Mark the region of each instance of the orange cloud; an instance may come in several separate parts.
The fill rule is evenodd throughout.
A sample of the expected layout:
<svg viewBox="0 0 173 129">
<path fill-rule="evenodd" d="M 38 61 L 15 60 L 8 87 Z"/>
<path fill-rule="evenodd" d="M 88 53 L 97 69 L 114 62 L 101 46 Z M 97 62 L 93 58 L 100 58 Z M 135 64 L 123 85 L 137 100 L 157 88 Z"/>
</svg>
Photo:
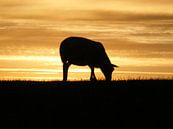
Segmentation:
<svg viewBox="0 0 173 129">
<path fill-rule="evenodd" d="M 123 17 L 123 15 L 128 16 L 128 15 L 130 11 L 133 15 L 137 12 L 143 16 L 141 17 L 146 17 L 142 14 L 149 14 L 153 15 L 153 17 L 157 18 L 158 17 L 171 17 L 169 16 L 156 16 L 156 17 L 152 14 L 164 14 L 162 15 L 169 14 L 173 14 L 172 1 L 173 0 L 155 0 L 151 1 L 147 0 L 139 0 L 141 1 L 135 0 L 123 0 L 119 1 L 111 0 L 104 1 L 102 0 L 98 2 L 99 1 L 93 0 L 65 0 L 61 1 L 53 0 L 39 0 L 35 1 L 33 0 L 27 1 L 15 0 L 11 1 L 7 0 L 0 0 L 1 5 L 0 6 L 0 18 L 3 19 L 32 19 L 55 20 L 78 19 L 86 19 L 90 17 L 90 15 L 92 19 L 95 15 L 95 13 L 100 13 L 104 19 L 114 16 L 116 19 Z M 140 17 L 138 14 L 135 18 Z M 115 16 L 113 14 L 114 12 Z M 97 15 L 96 18 L 97 20 Z"/>
</svg>

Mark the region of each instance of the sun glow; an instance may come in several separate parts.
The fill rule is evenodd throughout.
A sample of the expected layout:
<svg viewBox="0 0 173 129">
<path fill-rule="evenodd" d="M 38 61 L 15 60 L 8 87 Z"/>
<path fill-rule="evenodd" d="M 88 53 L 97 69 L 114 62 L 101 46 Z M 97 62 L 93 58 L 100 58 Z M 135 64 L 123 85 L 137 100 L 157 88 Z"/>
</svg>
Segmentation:
<svg viewBox="0 0 173 129">
<path fill-rule="evenodd" d="M 0 69 L 1 80 L 20 80 L 22 79 L 27 80 L 62 80 L 62 74 L 63 72 L 62 67 L 62 63 L 60 57 L 54 56 L 0 56 L 0 59 L 3 65 Z M 169 63 L 165 63 L 165 60 L 160 60 L 159 63 L 157 59 L 153 59 L 152 62 L 148 60 L 143 61 L 142 59 L 131 58 L 111 57 L 110 58 L 113 63 L 117 63 L 120 67 L 113 72 L 113 79 L 117 80 L 132 78 L 140 78 L 146 79 L 146 76 L 154 78 L 162 77 L 167 78 L 165 77 L 170 78 L 173 76 L 172 72 L 168 72 L 171 70 L 167 70 L 167 72 L 166 72 L 153 71 L 147 67 L 160 67 L 160 64 L 164 65 L 162 66 L 169 65 L 167 66 L 172 65 L 173 60 L 170 60 L 170 65 Z M 88 66 L 82 67 L 84 66 L 79 66 L 71 65 L 69 69 L 69 79 L 72 80 L 88 80 L 90 75 L 91 70 L 90 70 Z M 100 69 L 95 69 L 95 72 L 98 79 L 104 79 L 104 76 Z M 143 69 L 138 70 L 140 69 L 138 68 L 143 67 Z M 142 75 L 146 75 L 143 78 Z"/>
</svg>

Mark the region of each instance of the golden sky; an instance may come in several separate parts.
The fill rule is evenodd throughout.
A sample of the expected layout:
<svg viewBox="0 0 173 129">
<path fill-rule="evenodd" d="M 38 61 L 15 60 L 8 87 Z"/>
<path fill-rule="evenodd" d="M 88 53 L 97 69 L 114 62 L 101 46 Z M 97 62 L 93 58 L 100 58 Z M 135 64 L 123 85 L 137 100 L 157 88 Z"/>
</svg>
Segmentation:
<svg viewBox="0 0 173 129">
<path fill-rule="evenodd" d="M 87 37 L 102 42 L 112 62 L 121 66 L 118 72 L 124 71 L 147 72 L 173 73 L 173 27 L 173 7 L 172 9 L 173 1 L 171 0 L 102 0 L 60 0 L 62 1 L 54 0 L 30 0 L 26 1 L 20 0 L 0 0 L 0 74 L 3 74 L 4 78 L 10 76 L 11 78 L 15 77 L 14 71 L 22 71 L 27 74 L 31 71 L 36 71 L 34 74 L 30 72 L 30 77 L 39 77 L 35 73 L 42 70 L 44 73 L 54 73 L 61 70 L 61 63 L 58 50 L 60 42 L 65 38 L 72 35 Z M 5 71 L 13 71 L 13 73 L 5 74 Z M 79 69 L 85 71 L 86 67 Z M 45 74 L 41 74 L 44 78 Z"/>
<path fill-rule="evenodd" d="M 18 18 L 27 19 L 43 19 L 52 20 L 50 19 L 57 20 L 78 18 L 80 19 L 85 18 L 89 18 L 93 16 L 92 18 L 110 18 L 113 14 L 114 16 L 118 15 L 118 17 L 124 17 L 121 15 L 125 14 L 134 13 L 135 16 L 141 14 L 145 18 L 146 18 L 146 14 L 151 14 L 151 16 L 168 18 L 172 17 L 173 11 L 172 7 L 173 1 L 171 0 L 151 0 L 153 1 L 147 0 L 123 0 L 119 1 L 113 0 L 106 0 L 108 1 L 100 0 L 99 2 L 96 0 L 65 0 L 61 1 L 55 0 L 36 0 L 38 1 L 32 0 L 28 1 L 16 0 L 0 0 L 0 15 L 1 19 L 5 18 L 14 19 Z M 127 17 L 128 15 L 124 16 Z M 82 14 L 84 15 L 79 15 Z"/>
</svg>

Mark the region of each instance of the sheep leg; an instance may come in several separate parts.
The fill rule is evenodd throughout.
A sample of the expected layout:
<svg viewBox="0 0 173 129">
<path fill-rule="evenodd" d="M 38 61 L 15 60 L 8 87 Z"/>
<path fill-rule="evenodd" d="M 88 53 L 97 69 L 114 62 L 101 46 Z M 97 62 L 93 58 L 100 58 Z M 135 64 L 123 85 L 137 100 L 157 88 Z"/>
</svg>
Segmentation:
<svg viewBox="0 0 173 129">
<path fill-rule="evenodd" d="M 92 81 L 96 81 L 97 80 L 94 72 L 94 67 L 92 66 L 90 66 L 91 70 L 91 74 L 90 79 Z"/>
<path fill-rule="evenodd" d="M 68 71 L 68 69 L 70 65 L 69 63 L 64 63 L 63 66 L 63 81 L 67 81 Z"/>
</svg>

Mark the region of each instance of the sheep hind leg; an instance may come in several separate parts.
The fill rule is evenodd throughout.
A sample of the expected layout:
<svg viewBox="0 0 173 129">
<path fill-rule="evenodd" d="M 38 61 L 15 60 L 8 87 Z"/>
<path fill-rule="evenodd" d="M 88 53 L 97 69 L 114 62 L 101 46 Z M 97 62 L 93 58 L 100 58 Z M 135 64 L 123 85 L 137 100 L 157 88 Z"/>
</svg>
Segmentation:
<svg viewBox="0 0 173 129">
<path fill-rule="evenodd" d="M 64 63 L 63 66 L 63 81 L 67 81 L 68 71 L 68 69 L 70 65 L 69 63 Z"/>
</svg>

